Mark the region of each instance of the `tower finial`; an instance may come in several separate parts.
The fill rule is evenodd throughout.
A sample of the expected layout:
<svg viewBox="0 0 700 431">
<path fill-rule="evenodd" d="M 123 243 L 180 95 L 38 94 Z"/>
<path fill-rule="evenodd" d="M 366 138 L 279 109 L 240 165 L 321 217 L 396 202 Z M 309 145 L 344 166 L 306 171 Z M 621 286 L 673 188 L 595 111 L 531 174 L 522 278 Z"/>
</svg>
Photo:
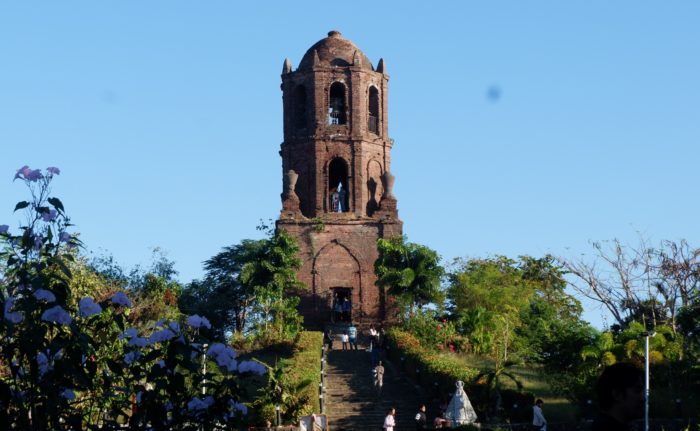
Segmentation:
<svg viewBox="0 0 700 431">
<path fill-rule="evenodd" d="M 340 38 L 342 36 L 340 32 L 336 30 L 332 30 L 328 32 L 328 37 Z"/>
<path fill-rule="evenodd" d="M 358 51 L 356 50 L 353 55 L 353 65 L 356 66 L 361 66 L 362 64 L 361 56 L 360 56 Z"/>
<path fill-rule="evenodd" d="M 283 66 L 283 74 L 287 74 L 292 72 L 292 66 L 290 61 L 289 58 L 285 58 Z"/>
<path fill-rule="evenodd" d="M 379 62 L 378 63 L 376 71 L 379 73 L 385 73 L 385 66 L 383 58 L 380 58 Z"/>
</svg>

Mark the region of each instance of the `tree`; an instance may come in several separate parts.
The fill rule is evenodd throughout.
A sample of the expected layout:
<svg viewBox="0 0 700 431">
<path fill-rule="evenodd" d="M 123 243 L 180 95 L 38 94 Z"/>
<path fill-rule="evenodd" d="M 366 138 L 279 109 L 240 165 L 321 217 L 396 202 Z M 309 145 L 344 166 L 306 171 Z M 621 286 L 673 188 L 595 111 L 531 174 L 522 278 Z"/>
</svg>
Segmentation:
<svg viewBox="0 0 700 431">
<path fill-rule="evenodd" d="M 298 296 L 288 295 L 295 290 L 307 287 L 297 279 L 297 272 L 301 267 L 302 262 L 297 256 L 299 249 L 295 239 L 284 230 L 279 230 L 273 233 L 269 231 L 270 236 L 250 261 L 246 262 L 240 270 L 240 280 L 242 284 L 253 291 L 255 298 L 253 302 L 253 319 L 260 335 L 267 338 L 271 336 L 281 339 L 288 339 L 296 335 L 301 328 L 303 318 L 299 314 L 297 310 L 299 302 Z"/>
<path fill-rule="evenodd" d="M 204 263 L 206 274 L 204 280 L 191 282 L 187 287 L 179 302 L 180 309 L 187 314 L 199 314 L 207 317 L 216 330 L 216 338 L 222 339 L 227 331 L 242 333 L 245 329 L 255 296 L 253 285 L 245 284 L 241 281 L 241 272 L 246 264 L 259 258 L 267 245 L 268 239 L 256 240 L 245 239 L 238 244 L 227 247 Z"/>
<path fill-rule="evenodd" d="M 444 298 L 440 285 L 444 272 L 443 267 L 439 265 L 440 257 L 434 250 L 422 245 L 406 242 L 404 237 L 394 237 L 387 239 L 379 239 L 377 243 L 379 253 L 379 257 L 375 263 L 376 285 L 386 290 L 388 294 L 398 298 L 400 304 L 406 307 L 412 308 L 416 307 L 421 308 L 425 305 L 431 303 L 441 304 Z"/>
<path fill-rule="evenodd" d="M 663 241 L 656 247 L 651 247 L 645 239 L 641 238 L 636 246 L 627 245 L 616 239 L 609 241 L 592 243 L 594 254 L 592 258 L 558 259 L 567 271 L 574 276 L 571 283 L 578 293 L 601 304 L 611 313 L 617 324 L 623 328 L 633 320 L 642 320 L 651 327 L 668 322 L 673 330 L 677 330 L 677 318 L 679 309 L 696 303 L 700 295 L 700 249 L 692 249 L 686 241 Z"/>
</svg>

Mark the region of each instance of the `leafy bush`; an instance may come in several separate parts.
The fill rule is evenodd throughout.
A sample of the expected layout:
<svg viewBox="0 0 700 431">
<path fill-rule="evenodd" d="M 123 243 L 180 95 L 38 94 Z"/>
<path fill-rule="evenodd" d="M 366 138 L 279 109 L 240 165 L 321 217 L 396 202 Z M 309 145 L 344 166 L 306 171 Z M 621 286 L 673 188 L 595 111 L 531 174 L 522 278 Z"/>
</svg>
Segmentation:
<svg viewBox="0 0 700 431">
<path fill-rule="evenodd" d="M 51 180 L 61 172 L 56 168 L 49 168 L 44 172 L 24 166 L 14 176 L 27 184 L 32 200 L 19 202 L 14 210 L 26 210 L 26 224 L 20 227 L 21 233 L 13 236 L 8 225 L 0 225 L 1 258 L 5 261 L 0 287 L 3 314 L 0 324 L 0 422 L 12 429 L 35 430 L 121 429 L 126 422 L 132 430 L 159 429 L 188 430 L 214 428 L 215 424 L 241 425 L 248 409 L 240 395 L 240 389 L 247 375 L 266 373 L 265 367 L 255 361 L 237 361 L 233 349 L 218 342 L 207 348 L 207 334 L 211 326 L 207 320 L 198 316 L 190 316 L 185 321 L 161 320 L 146 331 L 128 327 L 128 317 L 133 305 L 126 293 L 119 291 L 97 301 L 73 284 L 74 276 L 70 266 L 81 243 L 76 235 L 69 232 L 71 225 L 59 198 L 49 197 Z"/>
</svg>

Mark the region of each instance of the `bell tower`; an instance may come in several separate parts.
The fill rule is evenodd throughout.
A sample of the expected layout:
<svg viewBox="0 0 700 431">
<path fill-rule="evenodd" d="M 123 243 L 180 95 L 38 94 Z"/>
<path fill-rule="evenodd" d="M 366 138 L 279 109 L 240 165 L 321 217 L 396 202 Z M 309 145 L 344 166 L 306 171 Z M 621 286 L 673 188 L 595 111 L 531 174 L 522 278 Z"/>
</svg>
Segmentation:
<svg viewBox="0 0 700 431">
<path fill-rule="evenodd" d="M 283 182 L 282 209 L 276 228 L 287 230 L 300 243 L 303 266 L 298 276 L 310 289 L 299 293 L 302 299 L 300 307 L 308 327 L 319 326 L 329 321 L 352 320 L 361 324 L 380 323 L 385 318 L 385 296 L 375 284 L 374 263 L 377 256 L 376 239 L 402 234 L 402 223 L 398 218 L 396 197 L 392 194 L 393 178 L 390 172 L 390 153 L 393 143 L 388 134 L 388 79 L 383 60 L 379 60 L 376 69 L 362 51 L 336 31 L 331 32 L 307 51 L 295 71 L 287 58 L 284 62 L 282 76 L 284 123 L 284 140 L 281 147 Z M 338 302 L 345 307 L 340 315 L 336 314 Z"/>
</svg>

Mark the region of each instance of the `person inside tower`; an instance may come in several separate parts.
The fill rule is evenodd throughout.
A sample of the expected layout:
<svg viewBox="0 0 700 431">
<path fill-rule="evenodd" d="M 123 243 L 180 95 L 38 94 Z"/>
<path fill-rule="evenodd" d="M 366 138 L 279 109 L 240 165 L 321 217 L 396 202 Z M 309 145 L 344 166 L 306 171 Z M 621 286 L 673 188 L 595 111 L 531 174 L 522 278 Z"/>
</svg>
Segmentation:
<svg viewBox="0 0 700 431">
<path fill-rule="evenodd" d="M 335 322 L 339 322 L 342 321 L 342 316 L 343 310 L 341 301 L 337 294 L 336 293 L 334 304 L 334 314 Z"/>
<path fill-rule="evenodd" d="M 343 320 L 347 322 L 351 322 L 352 309 L 352 305 L 350 299 L 346 297 L 343 303 L 343 309 L 342 307 L 343 316 Z"/>
<path fill-rule="evenodd" d="M 338 201 L 337 212 L 344 212 L 345 208 L 345 200 L 346 192 L 343 188 L 341 183 L 339 183 L 337 189 L 338 197 Z"/>
<path fill-rule="evenodd" d="M 340 203 L 339 194 L 336 189 L 333 189 L 331 193 L 331 212 L 338 212 L 338 208 L 340 207 Z"/>
</svg>

